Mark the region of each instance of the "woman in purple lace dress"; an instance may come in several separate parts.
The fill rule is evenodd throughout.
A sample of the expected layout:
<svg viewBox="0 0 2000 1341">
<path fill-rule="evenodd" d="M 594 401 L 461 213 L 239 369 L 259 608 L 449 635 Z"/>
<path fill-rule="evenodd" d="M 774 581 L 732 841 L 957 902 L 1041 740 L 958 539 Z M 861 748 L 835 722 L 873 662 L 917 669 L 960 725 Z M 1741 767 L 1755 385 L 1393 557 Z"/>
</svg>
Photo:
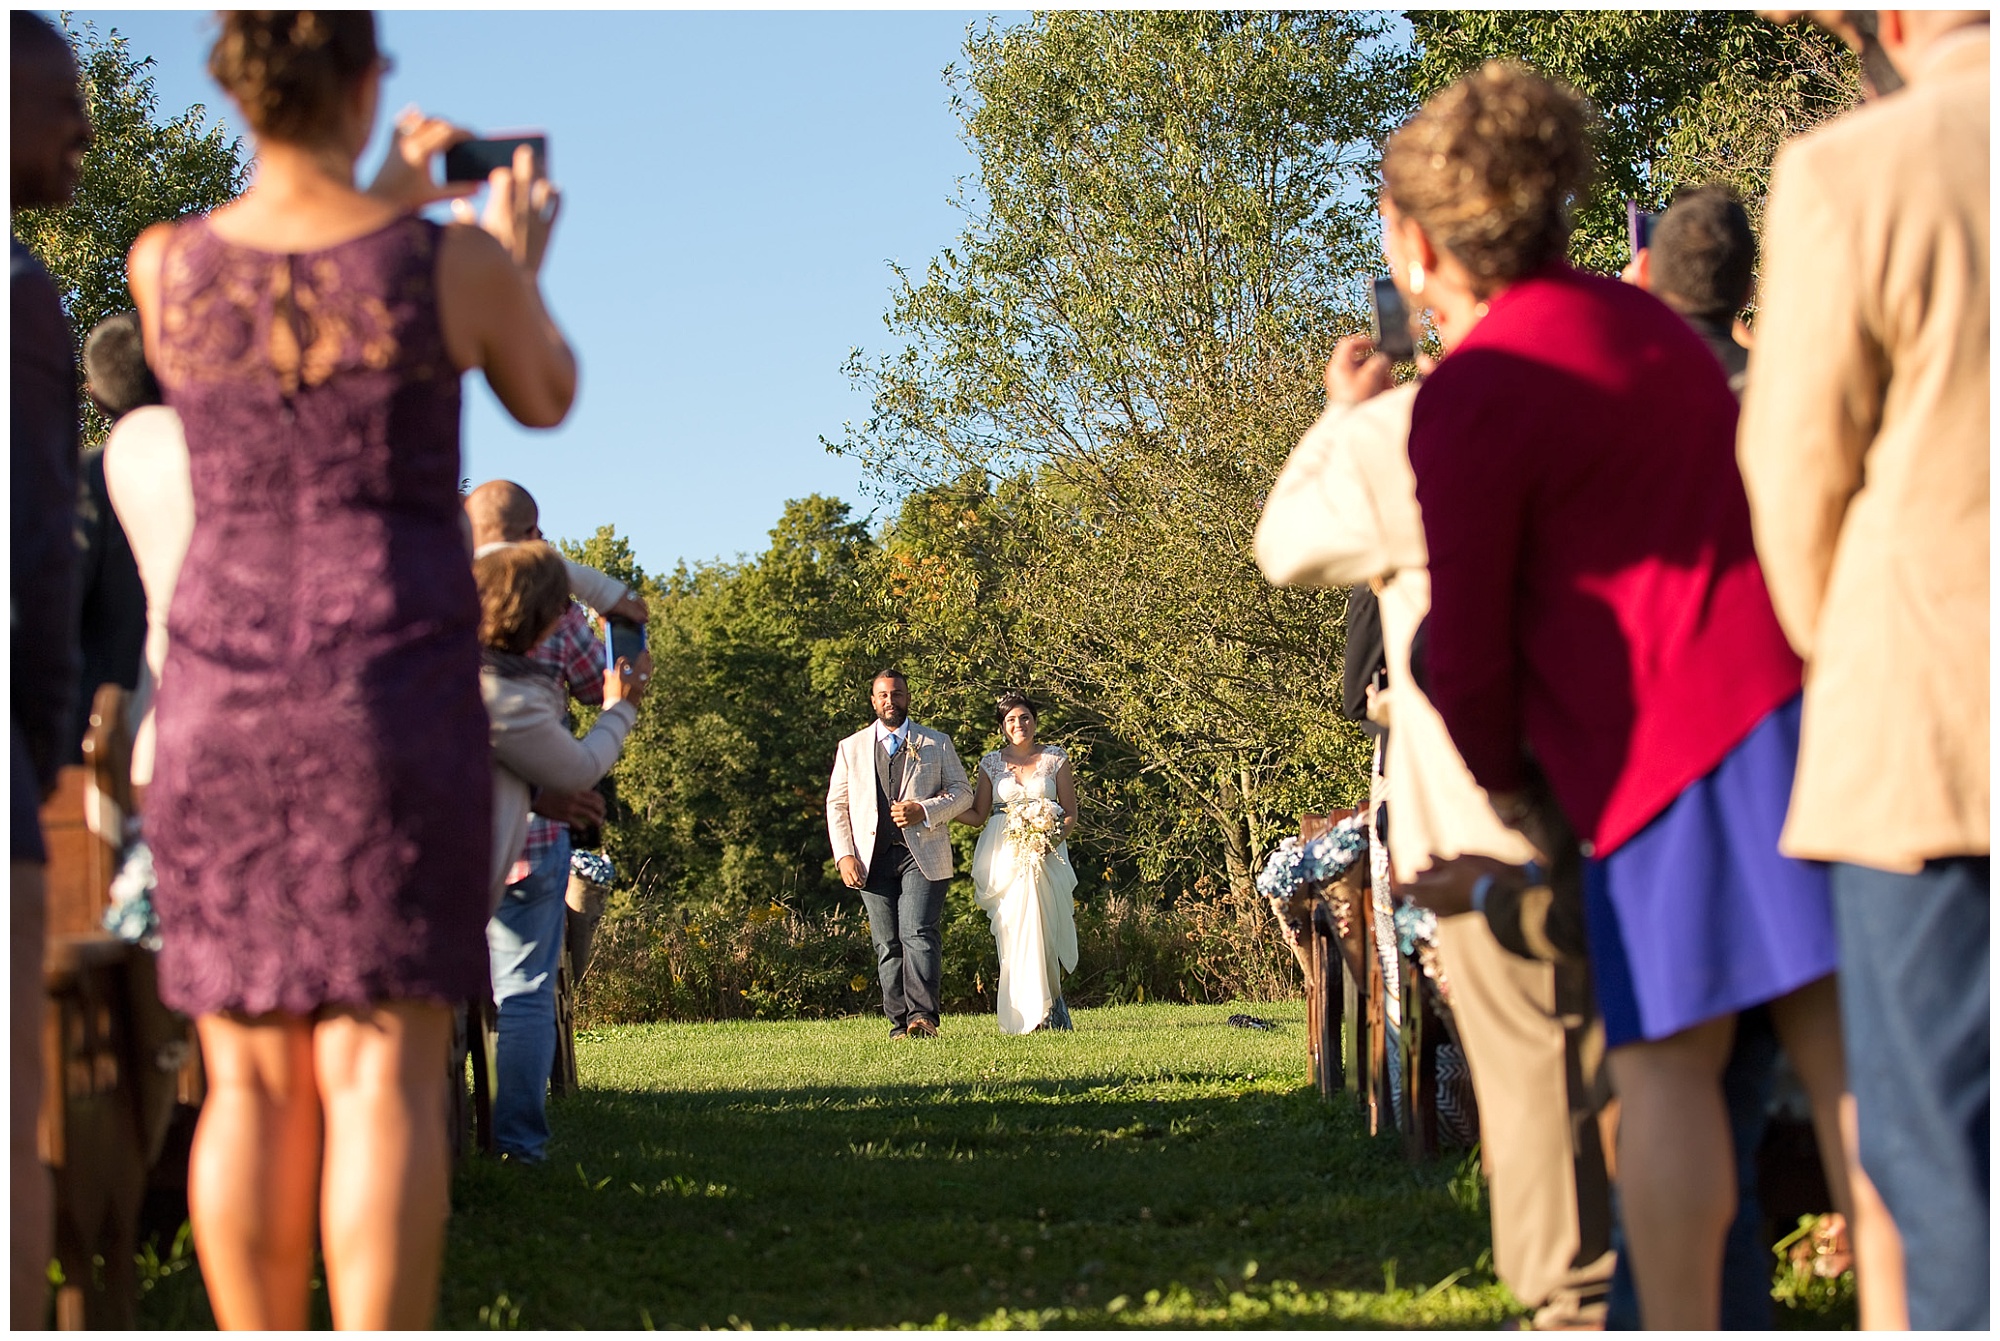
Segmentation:
<svg viewBox="0 0 2000 1341">
<path fill-rule="evenodd" d="M 433 1314 L 448 1206 L 445 1068 L 453 1002 L 485 990 L 490 761 L 479 683 L 478 604 L 458 517 L 460 374 L 478 366 L 514 417 L 534 426 L 560 422 L 575 393 L 575 361 L 542 305 L 536 279 L 557 199 L 528 155 L 494 176 L 486 227 L 431 224 L 413 210 L 455 192 L 433 185 L 429 160 L 459 132 L 441 122 L 407 118 L 374 187 L 358 190 L 353 167 L 372 130 L 383 64 L 368 13 L 226 13 L 209 66 L 258 136 L 255 185 L 213 215 L 147 230 L 130 253 L 131 282 L 154 368 L 186 431 L 197 521 L 169 615 L 171 645 L 157 702 L 157 766 L 146 804 L 163 938 L 161 996 L 197 1019 L 210 1086 L 195 1140 L 189 1187 L 195 1242 L 217 1319 L 224 1327 L 303 1328 L 316 1229 L 322 1241 L 333 1320 L 340 1327 L 427 1327 Z"/>
</svg>

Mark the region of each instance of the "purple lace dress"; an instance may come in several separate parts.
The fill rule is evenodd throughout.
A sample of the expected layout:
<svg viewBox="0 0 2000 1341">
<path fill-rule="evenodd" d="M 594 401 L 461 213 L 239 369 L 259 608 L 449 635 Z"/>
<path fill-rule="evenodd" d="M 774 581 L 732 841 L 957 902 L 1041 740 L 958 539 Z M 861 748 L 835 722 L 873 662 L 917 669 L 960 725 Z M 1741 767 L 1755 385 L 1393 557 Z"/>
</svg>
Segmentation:
<svg viewBox="0 0 2000 1341">
<path fill-rule="evenodd" d="M 443 348 L 435 286 L 439 226 L 412 215 L 338 247 L 285 256 L 223 242 L 201 218 L 176 229 L 164 259 L 157 372 L 186 429 L 196 522 L 169 614 L 170 647 L 157 700 L 157 765 L 145 812 L 158 878 L 162 999 L 182 1012 L 309 1013 L 325 1005 L 401 998 L 462 999 L 486 989 L 491 762 L 479 684 L 478 601 L 459 525 L 460 380 Z"/>
</svg>

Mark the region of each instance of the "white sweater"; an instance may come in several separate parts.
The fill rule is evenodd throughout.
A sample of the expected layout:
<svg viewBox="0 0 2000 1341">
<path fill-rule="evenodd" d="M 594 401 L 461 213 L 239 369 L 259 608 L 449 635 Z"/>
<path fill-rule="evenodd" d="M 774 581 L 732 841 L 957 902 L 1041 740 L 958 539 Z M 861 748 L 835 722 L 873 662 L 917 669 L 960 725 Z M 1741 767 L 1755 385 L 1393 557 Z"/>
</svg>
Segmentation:
<svg viewBox="0 0 2000 1341">
<path fill-rule="evenodd" d="M 1409 383 L 1351 407 L 1330 407 L 1299 442 L 1272 489 L 1254 539 L 1255 557 L 1273 584 L 1330 587 L 1370 583 L 1379 601 L 1389 688 L 1377 695 L 1370 716 L 1390 729 L 1385 770 L 1392 814 L 1390 855 L 1397 879 L 1407 881 L 1436 857 L 1476 853 L 1519 864 L 1535 855 L 1524 837 L 1501 821 L 1462 760 L 1440 715 L 1410 677 L 1409 651 L 1429 602 L 1427 551 L 1407 448 L 1411 407 L 1418 388 Z"/>
<path fill-rule="evenodd" d="M 606 708 L 582 740 L 573 736 L 564 724 L 565 690 L 553 678 L 504 676 L 489 668 L 481 668 L 481 689 L 491 723 L 490 738 L 494 752 L 493 830 L 490 905 L 497 908 L 507 872 L 522 850 L 528 827 L 532 789 L 541 788 L 557 792 L 578 792 L 593 786 L 616 762 L 638 713 L 628 700 Z"/>
</svg>

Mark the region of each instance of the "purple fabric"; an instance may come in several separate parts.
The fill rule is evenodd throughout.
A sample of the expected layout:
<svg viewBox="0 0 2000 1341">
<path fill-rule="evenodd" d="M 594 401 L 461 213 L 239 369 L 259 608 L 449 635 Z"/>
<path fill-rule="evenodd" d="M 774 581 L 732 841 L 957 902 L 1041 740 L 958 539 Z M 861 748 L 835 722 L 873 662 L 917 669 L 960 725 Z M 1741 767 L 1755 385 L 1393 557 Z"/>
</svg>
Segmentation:
<svg viewBox="0 0 2000 1341">
<path fill-rule="evenodd" d="M 316 252 L 281 256 L 222 242 L 201 219 L 178 228 L 163 264 L 162 323 L 155 370 L 185 426 L 197 520 L 169 615 L 170 648 L 157 701 L 157 768 L 146 808 L 162 933 L 161 998 L 182 1012 L 310 1012 L 323 1005 L 405 998 L 462 999 L 487 990 L 486 909 L 492 791 L 488 723 L 479 692 L 478 601 L 459 527 L 459 378 L 444 349 L 435 290 L 438 226 L 409 216 L 361 238 Z M 272 351 L 291 342 L 301 351 L 281 374 Z"/>
<path fill-rule="evenodd" d="M 1782 856 L 1776 847 L 1788 805 L 1797 757 L 1801 699 L 1796 695 L 1760 721 L 1715 769 L 1683 790 L 1666 810 L 1604 860 L 1586 863 L 1587 919 L 1593 972 L 1608 1046 L 1664 1038 L 1704 1021 L 1774 999 L 1836 970 L 1837 956 L 1826 868 Z"/>
</svg>

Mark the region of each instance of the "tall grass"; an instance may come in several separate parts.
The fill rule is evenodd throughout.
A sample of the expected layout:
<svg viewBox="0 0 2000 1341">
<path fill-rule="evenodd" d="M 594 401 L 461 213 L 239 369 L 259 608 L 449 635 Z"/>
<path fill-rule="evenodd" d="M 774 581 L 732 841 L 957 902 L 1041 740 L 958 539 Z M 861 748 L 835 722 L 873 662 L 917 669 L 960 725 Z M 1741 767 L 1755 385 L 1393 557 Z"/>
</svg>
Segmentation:
<svg viewBox="0 0 2000 1341">
<path fill-rule="evenodd" d="M 774 901 L 743 913 L 726 908 L 649 905 L 628 896 L 615 902 L 598 933 L 589 973 L 578 992 L 580 1026 L 743 1019 L 784 1020 L 834 1017 L 874 1011 L 881 999 L 866 919 L 858 899 L 826 911 L 803 911 Z M 1076 1006 L 1287 999 L 1299 991 L 1298 971 L 1259 900 L 1226 893 L 1168 903 L 1141 893 L 1108 893 L 1076 906 L 1079 964 L 1066 980 L 1065 997 Z M 993 1010 L 999 965 L 990 925 L 961 881 L 951 890 L 942 922 L 943 1006 L 952 1012 Z"/>
</svg>

